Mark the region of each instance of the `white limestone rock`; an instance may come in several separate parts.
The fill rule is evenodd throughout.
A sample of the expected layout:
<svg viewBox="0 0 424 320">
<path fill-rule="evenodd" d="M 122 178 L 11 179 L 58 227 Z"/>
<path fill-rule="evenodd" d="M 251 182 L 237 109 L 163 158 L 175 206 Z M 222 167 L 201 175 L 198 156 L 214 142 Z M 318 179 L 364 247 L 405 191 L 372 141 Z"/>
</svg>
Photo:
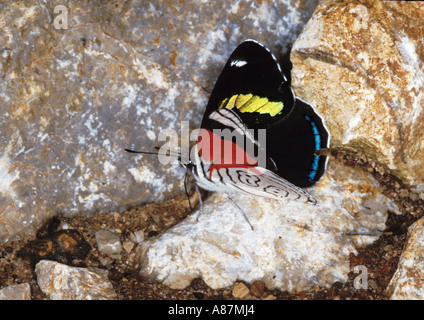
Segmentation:
<svg viewBox="0 0 424 320">
<path fill-rule="evenodd" d="M 335 162 L 330 161 L 328 170 L 319 184 L 310 190 L 320 203 L 315 206 L 294 201 L 280 202 L 238 194 L 233 197 L 245 213 L 255 230 L 252 230 L 240 211 L 223 195 L 214 194 L 207 201 L 197 223 L 194 214 L 157 238 L 143 242 L 138 249 L 140 253 L 141 274 L 160 281 L 172 288 L 183 288 L 189 285 L 193 278 L 200 277 L 212 288 L 220 288 L 231 285 L 237 280 L 242 280 L 250 283 L 256 280 L 263 280 L 269 289 L 276 288 L 293 292 L 306 290 L 316 285 L 327 288 L 336 281 L 345 282 L 349 271 L 349 253 L 356 253 L 356 246 L 372 243 L 377 237 L 378 231 L 384 230 L 388 210 L 399 213 L 397 206 L 378 191 L 378 186 L 375 180 L 367 173 L 349 168 Z M 366 235 L 351 236 L 352 232 Z"/>
<path fill-rule="evenodd" d="M 53 261 L 46 260 L 42 260 L 35 266 L 35 272 L 37 276 L 37 282 L 39 287 L 48 298 L 52 300 L 112 300 L 117 298 L 117 297 L 112 285 L 108 279 L 108 271 L 97 268 L 83 268 L 73 267 Z"/>
</svg>

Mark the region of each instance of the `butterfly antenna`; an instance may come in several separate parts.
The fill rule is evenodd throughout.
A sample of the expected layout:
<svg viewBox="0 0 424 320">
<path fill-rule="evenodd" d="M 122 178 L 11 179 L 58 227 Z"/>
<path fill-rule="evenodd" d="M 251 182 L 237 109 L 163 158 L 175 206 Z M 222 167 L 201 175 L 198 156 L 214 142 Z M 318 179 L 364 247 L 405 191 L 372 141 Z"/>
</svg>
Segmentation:
<svg viewBox="0 0 424 320">
<path fill-rule="evenodd" d="M 125 148 L 124 151 L 130 153 L 145 154 L 158 155 L 160 154 L 159 151 L 160 148 L 158 147 L 153 147 L 158 151 L 152 152 L 154 151 L 148 152 L 150 151 L 139 151 Z M 181 161 L 181 156 L 179 152 L 175 153 L 176 154 L 169 153 L 169 156 L 173 156 L 178 158 L 179 161 Z"/>
<path fill-rule="evenodd" d="M 124 151 L 130 153 L 145 154 L 152 154 L 156 155 L 159 153 L 157 152 L 153 152 L 143 151 L 139 151 L 128 149 L 124 149 Z"/>
</svg>

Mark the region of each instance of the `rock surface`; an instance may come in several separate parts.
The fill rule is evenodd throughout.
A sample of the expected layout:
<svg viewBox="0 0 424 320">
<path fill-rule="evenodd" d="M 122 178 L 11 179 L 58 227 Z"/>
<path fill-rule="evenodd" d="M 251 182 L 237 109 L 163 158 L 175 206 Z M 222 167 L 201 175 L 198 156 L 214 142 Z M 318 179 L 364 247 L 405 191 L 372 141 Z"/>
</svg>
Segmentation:
<svg viewBox="0 0 424 320">
<path fill-rule="evenodd" d="M 424 300 L 424 222 L 424 218 L 421 218 L 408 228 L 408 239 L 399 261 L 398 268 L 390 282 L 388 287 L 387 292 L 391 299 L 396 300 Z"/>
<path fill-rule="evenodd" d="M 76 215 L 119 211 L 149 201 L 164 199 L 183 192 L 182 184 L 184 172 L 177 164 L 162 166 L 155 158 L 134 156 L 123 152 L 124 148 L 151 150 L 157 144 L 160 131 L 166 129 L 180 130 L 180 120 L 189 120 L 193 130 L 199 125 L 209 94 L 218 75 L 232 50 L 247 37 L 262 41 L 275 52 L 283 53 L 300 32 L 318 1 L 288 0 L 276 2 L 254 1 L 206 1 L 149 2 L 137 0 L 118 2 L 64 0 L 57 6 L 50 2 L 31 0 L 5 0 L 0 5 L 0 78 L 0 239 L 4 241 L 31 233 L 53 214 Z"/>
<path fill-rule="evenodd" d="M 46 260 L 42 260 L 36 265 L 35 270 L 37 277 L 37 282 L 41 290 L 52 300 L 109 300 L 116 299 L 116 294 L 111 283 L 108 281 L 108 272 L 98 268 L 80 268 L 68 266 L 57 262 Z"/>
<path fill-rule="evenodd" d="M 322 181 L 311 191 L 320 203 L 316 206 L 293 201 L 281 202 L 260 198 L 254 198 L 243 195 L 235 195 L 234 198 L 245 213 L 255 230 L 252 230 L 240 211 L 223 195 L 214 194 L 205 203 L 204 211 L 196 222 L 195 213 L 156 239 L 144 241 L 138 249 L 140 253 L 141 274 L 155 279 L 173 288 L 183 288 L 189 285 L 192 279 L 200 276 L 211 288 L 220 288 L 233 284 L 237 279 L 251 283 L 257 280 L 262 280 L 268 289 L 277 288 L 284 291 L 299 292 L 316 285 L 327 288 L 336 281 L 345 282 L 349 271 L 349 253 L 356 253 L 357 246 L 372 243 L 376 238 L 376 231 L 385 229 L 386 214 L 387 210 L 398 211 L 396 205 L 379 192 L 376 181 L 368 174 L 330 161 L 329 168 Z"/>
<path fill-rule="evenodd" d="M 417 192 L 424 192 L 424 114 L 423 110 L 424 106 L 424 43 L 424 7 L 420 2 L 398 1 L 353 1 L 323 0 L 319 5 L 292 48 L 291 59 L 293 64 L 292 84 L 296 94 L 315 105 L 319 112 L 324 118 L 332 136 L 331 146 L 352 149 L 373 158 L 388 169 L 405 183 L 414 187 Z"/>
<path fill-rule="evenodd" d="M 31 289 L 29 284 L 25 282 L 25 284 L 12 285 L 7 287 L 0 290 L 0 300 L 31 300 Z"/>
</svg>

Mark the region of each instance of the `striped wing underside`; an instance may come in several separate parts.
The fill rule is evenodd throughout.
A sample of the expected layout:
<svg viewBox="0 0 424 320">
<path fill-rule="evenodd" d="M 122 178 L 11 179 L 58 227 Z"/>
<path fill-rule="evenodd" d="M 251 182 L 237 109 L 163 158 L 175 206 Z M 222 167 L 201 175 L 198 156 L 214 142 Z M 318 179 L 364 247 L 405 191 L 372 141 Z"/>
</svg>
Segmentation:
<svg viewBox="0 0 424 320">
<path fill-rule="evenodd" d="M 280 200 L 288 198 L 294 199 L 300 201 L 316 204 L 317 200 L 304 190 L 298 187 L 271 171 L 265 168 L 256 166 L 247 167 L 231 166 L 226 165 L 222 167 L 215 167 L 210 173 L 210 178 L 212 181 L 222 183 L 231 188 L 237 191 L 253 195 L 257 195 L 269 198 Z M 209 119 L 220 123 L 231 129 L 243 134 L 246 138 L 250 140 L 254 139 L 238 115 L 230 109 L 223 108 L 215 111 L 210 114 Z M 256 141 L 255 145 L 259 145 Z"/>
<path fill-rule="evenodd" d="M 220 168 L 212 172 L 212 180 L 221 182 L 240 192 L 256 196 L 260 196 L 278 200 L 283 200 L 287 198 L 309 203 L 317 204 L 317 200 L 307 192 L 275 174 L 271 171 L 261 167 L 254 167 L 253 169 L 240 167 L 227 167 L 225 168 Z"/>
</svg>

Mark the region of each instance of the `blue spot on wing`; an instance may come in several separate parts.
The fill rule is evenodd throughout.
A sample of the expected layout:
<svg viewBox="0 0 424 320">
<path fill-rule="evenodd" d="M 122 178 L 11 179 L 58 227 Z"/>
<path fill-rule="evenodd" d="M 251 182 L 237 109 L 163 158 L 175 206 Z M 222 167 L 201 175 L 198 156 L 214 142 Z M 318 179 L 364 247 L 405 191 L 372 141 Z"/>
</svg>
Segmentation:
<svg viewBox="0 0 424 320">
<path fill-rule="evenodd" d="M 314 151 L 321 149 L 321 136 L 319 132 L 318 128 L 316 124 L 309 116 L 305 115 L 305 119 L 310 123 L 313 135 L 314 135 L 314 143 L 315 141 Z M 319 155 L 314 154 L 314 158 L 311 167 L 308 173 L 308 181 L 313 182 L 318 171 L 319 163 Z"/>
</svg>

